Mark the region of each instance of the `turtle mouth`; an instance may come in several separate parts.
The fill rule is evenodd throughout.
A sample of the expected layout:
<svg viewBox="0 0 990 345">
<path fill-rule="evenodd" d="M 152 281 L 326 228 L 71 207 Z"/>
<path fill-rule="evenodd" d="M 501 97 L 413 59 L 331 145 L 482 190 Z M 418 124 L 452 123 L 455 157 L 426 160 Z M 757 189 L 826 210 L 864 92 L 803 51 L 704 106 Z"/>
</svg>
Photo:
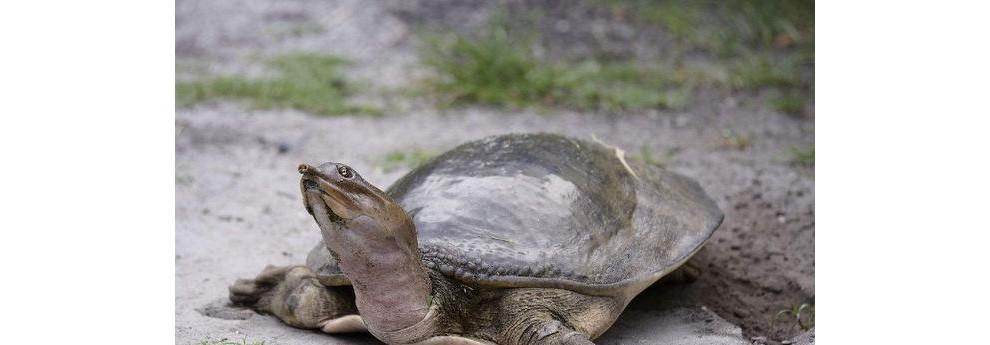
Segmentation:
<svg viewBox="0 0 990 345">
<path fill-rule="evenodd" d="M 348 206 L 353 202 L 330 183 L 317 176 L 307 175 L 302 177 L 300 184 L 302 190 L 304 202 L 307 212 L 316 217 L 318 221 L 328 220 L 333 223 L 337 224 L 341 224 L 348 219 L 353 218 L 353 213 Z M 324 215 L 327 219 L 318 219 Z"/>
<path fill-rule="evenodd" d="M 343 226 L 345 219 L 333 211 L 333 208 L 328 205 L 321 195 L 315 196 L 306 196 L 307 203 L 306 207 L 308 212 L 316 218 L 319 223 L 327 219 L 330 223 Z M 320 219 L 325 217 L 326 219 Z"/>
<path fill-rule="evenodd" d="M 333 224 L 342 225 L 345 219 L 336 213 L 330 205 L 325 199 L 330 195 L 319 188 L 319 183 L 313 180 L 304 179 L 301 183 L 303 192 L 304 205 L 308 213 L 314 217 L 318 223 L 328 221 Z"/>
</svg>

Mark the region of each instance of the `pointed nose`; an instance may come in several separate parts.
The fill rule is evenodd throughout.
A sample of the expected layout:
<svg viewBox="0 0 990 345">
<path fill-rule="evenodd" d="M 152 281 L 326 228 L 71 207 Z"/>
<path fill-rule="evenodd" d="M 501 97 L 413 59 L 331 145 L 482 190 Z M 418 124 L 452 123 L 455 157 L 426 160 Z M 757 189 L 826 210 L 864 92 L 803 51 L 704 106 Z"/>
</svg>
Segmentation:
<svg viewBox="0 0 990 345">
<path fill-rule="evenodd" d="M 318 169 L 307 164 L 300 164 L 298 167 L 298 171 L 300 174 L 307 175 L 314 174 L 318 172 Z"/>
</svg>

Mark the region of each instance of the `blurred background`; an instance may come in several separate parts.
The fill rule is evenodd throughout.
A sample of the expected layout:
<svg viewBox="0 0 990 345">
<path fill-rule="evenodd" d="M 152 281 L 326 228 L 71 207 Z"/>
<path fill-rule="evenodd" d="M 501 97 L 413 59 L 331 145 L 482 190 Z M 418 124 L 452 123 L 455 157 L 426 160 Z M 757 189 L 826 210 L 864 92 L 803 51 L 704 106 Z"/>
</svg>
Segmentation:
<svg viewBox="0 0 990 345">
<path fill-rule="evenodd" d="M 585 0 L 573 1 L 345 1 L 177 0 L 176 5 L 176 341 L 180 343 L 377 343 L 371 336 L 331 336 L 288 328 L 272 318 L 221 309 L 227 286 L 239 277 L 252 277 L 266 265 L 300 264 L 320 236 L 298 198 L 297 163 L 348 162 L 371 182 L 383 188 L 420 163 L 463 142 L 509 132 L 552 132 L 587 139 L 593 136 L 625 150 L 627 157 L 673 170 L 698 180 L 726 213 L 726 220 L 705 248 L 690 262 L 703 272 L 694 284 L 653 286 L 632 302 L 627 312 L 597 343 L 678 343 L 689 333 L 717 343 L 813 342 L 815 285 L 814 227 L 814 1 L 747 0 L 704 1 Z"/>
</svg>

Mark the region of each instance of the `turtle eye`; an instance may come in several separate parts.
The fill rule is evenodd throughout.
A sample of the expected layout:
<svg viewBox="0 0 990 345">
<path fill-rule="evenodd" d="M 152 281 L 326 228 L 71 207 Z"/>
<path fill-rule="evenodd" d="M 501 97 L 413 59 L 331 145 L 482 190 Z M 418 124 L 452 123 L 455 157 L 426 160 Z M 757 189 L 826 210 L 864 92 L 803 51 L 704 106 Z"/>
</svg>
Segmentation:
<svg viewBox="0 0 990 345">
<path fill-rule="evenodd" d="M 348 179 L 353 177 L 353 173 L 351 169 L 345 166 L 338 166 L 337 170 L 339 174 L 345 178 L 349 178 Z"/>
</svg>

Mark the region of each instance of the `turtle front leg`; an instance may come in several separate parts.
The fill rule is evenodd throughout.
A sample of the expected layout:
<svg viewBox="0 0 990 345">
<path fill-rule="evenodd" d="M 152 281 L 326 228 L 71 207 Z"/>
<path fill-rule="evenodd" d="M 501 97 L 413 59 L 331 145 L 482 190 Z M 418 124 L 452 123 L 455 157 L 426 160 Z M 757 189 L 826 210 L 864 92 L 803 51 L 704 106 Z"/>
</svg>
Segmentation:
<svg viewBox="0 0 990 345">
<path fill-rule="evenodd" d="M 231 301 L 236 305 L 248 307 L 260 313 L 274 315 L 290 326 L 308 329 L 320 329 L 329 333 L 365 331 L 366 329 L 361 321 L 354 303 L 354 295 L 351 286 L 327 286 L 321 283 L 315 274 L 307 266 L 288 266 L 280 267 L 268 266 L 254 279 L 240 279 L 229 288 Z"/>
</svg>

